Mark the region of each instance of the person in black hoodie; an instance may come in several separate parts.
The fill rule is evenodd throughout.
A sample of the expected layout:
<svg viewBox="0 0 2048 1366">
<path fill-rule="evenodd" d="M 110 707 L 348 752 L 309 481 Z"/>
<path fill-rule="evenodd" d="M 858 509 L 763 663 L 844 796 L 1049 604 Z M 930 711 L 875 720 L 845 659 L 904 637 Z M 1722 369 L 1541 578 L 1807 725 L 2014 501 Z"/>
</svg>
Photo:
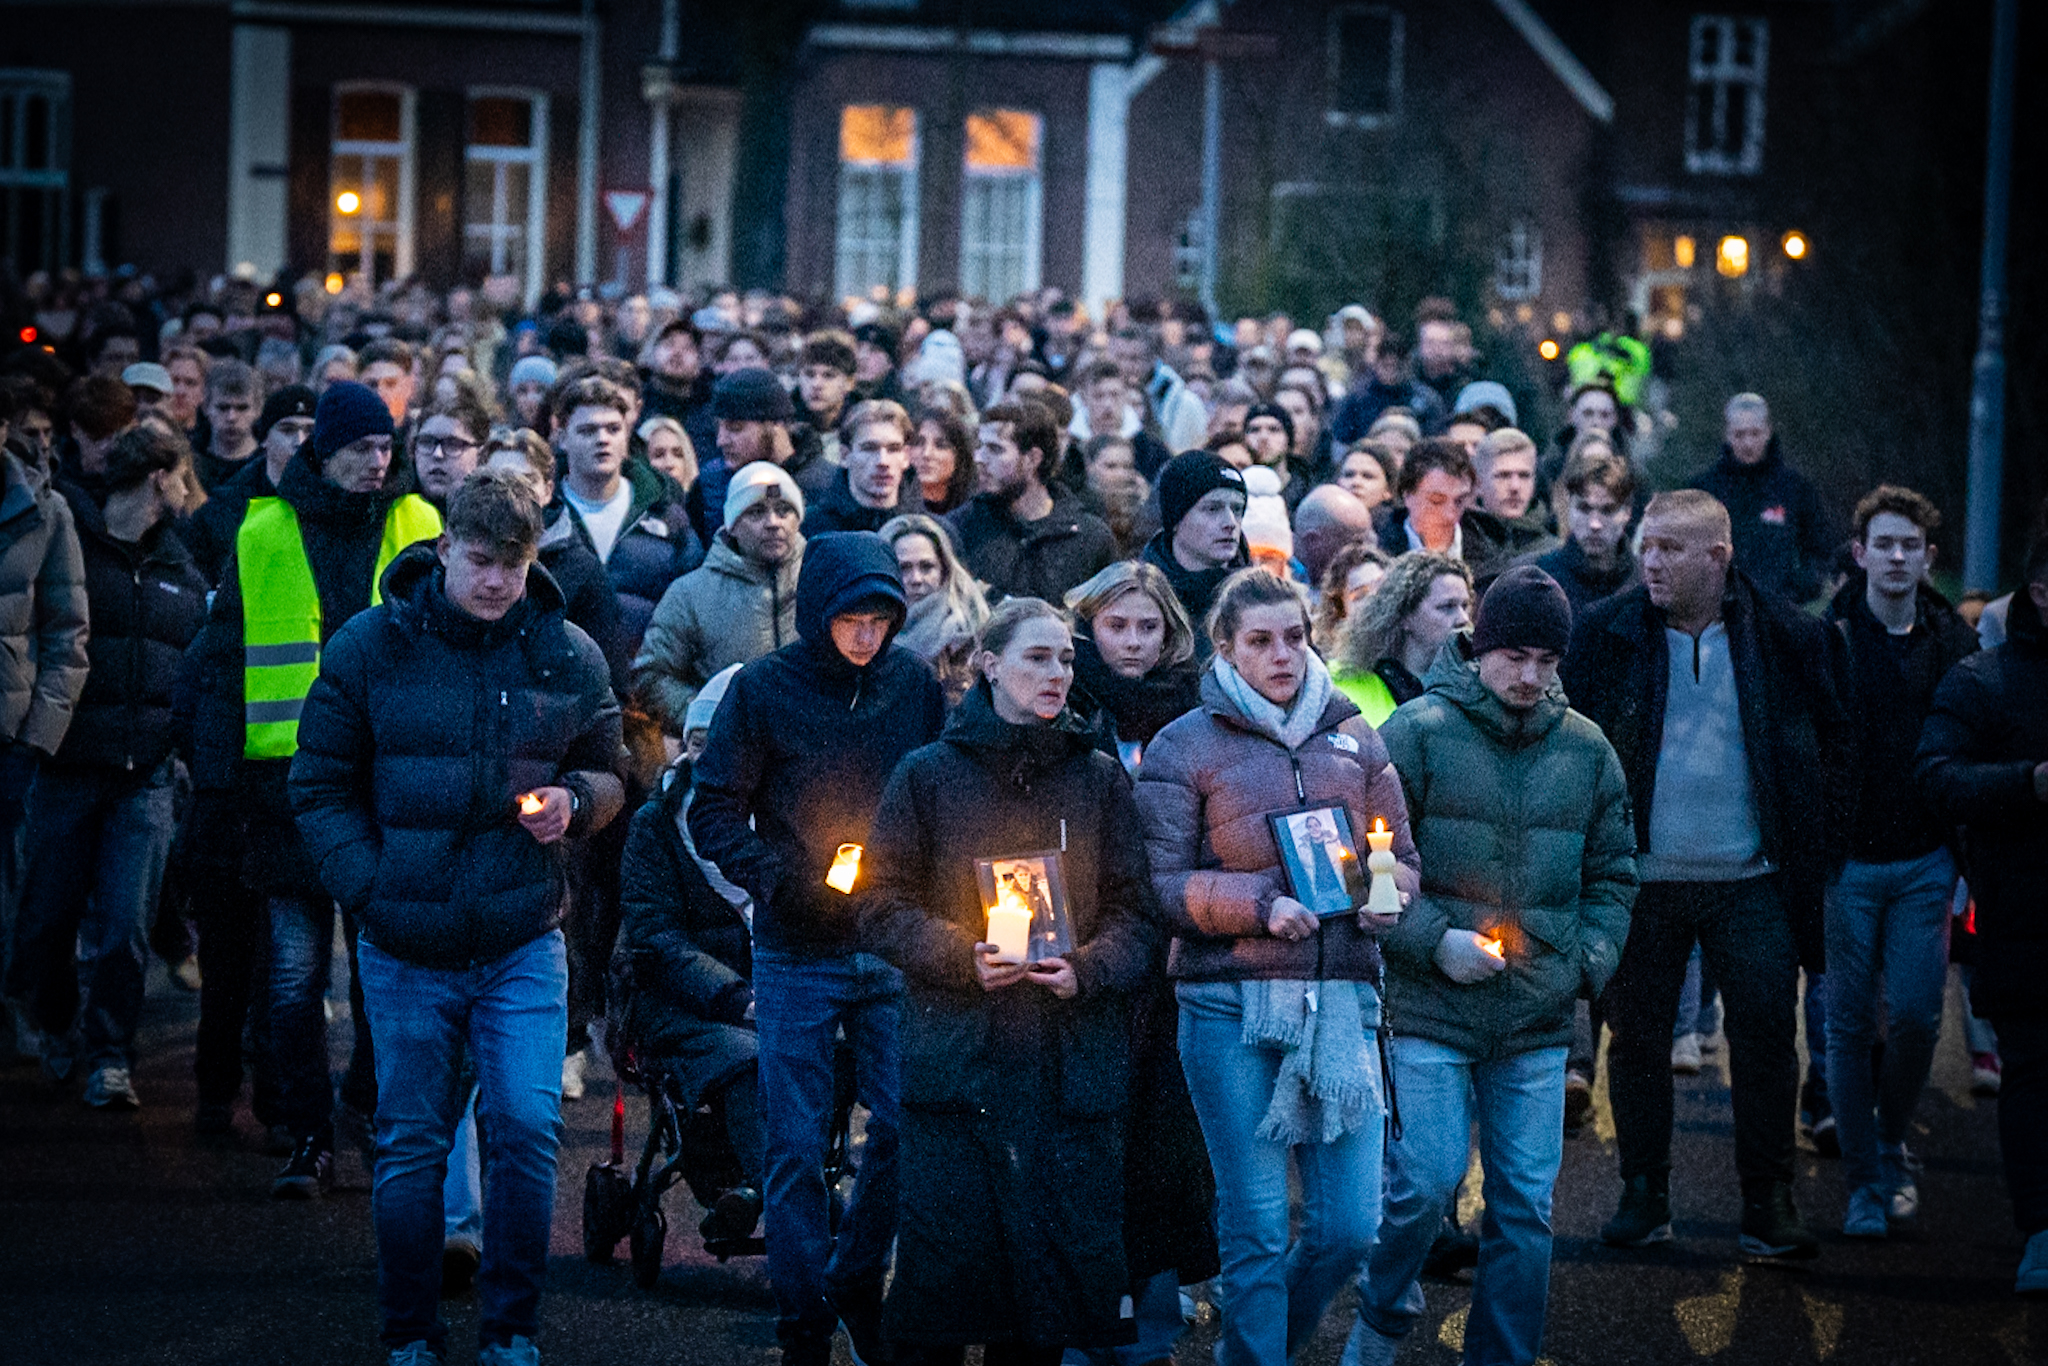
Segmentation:
<svg viewBox="0 0 2048 1366">
<path fill-rule="evenodd" d="M 157 900 L 173 830 L 172 693 L 182 654 L 204 625 L 207 586 L 173 525 L 185 495 L 191 455 L 181 436 L 154 422 L 118 436 L 104 459 L 104 509 L 73 484 L 59 483 L 78 530 L 92 630 L 86 643 L 89 663 L 85 686 L 61 745 L 41 769 L 30 801 L 24 839 L 27 863 L 5 994 L 28 1003 L 36 1028 L 63 1042 L 77 1019 L 89 1075 L 83 1100 L 96 1107 L 134 1108 L 140 1104 L 129 1076 L 147 966 L 146 927 Z"/>
<path fill-rule="evenodd" d="M 1123 1246 L 1124 1129 L 1130 1100 L 1129 993 L 1145 983 L 1160 959 L 1159 919 L 1135 799 L 1116 762 L 1095 749 L 1092 728 L 1066 708 L 1074 650 L 1063 617 L 1046 602 L 1013 597 L 997 608 L 982 635 L 977 682 L 937 742 L 910 755 L 889 782 L 871 840 L 871 886 L 861 906 L 862 940 L 905 971 L 910 994 L 903 1030 L 903 1213 L 886 1317 L 888 1343 L 929 1366 L 958 1362 L 965 1343 L 983 1343 L 990 1366 L 1054 1366 L 1065 1348 L 1107 1347 L 1131 1341 L 1134 1322 L 1118 1308 L 1130 1288 Z M 1032 884 L 1060 880 L 1029 928 L 1025 960 L 1002 955 L 984 914 L 1000 877 L 1016 877 L 1014 896 L 1031 903 L 1006 858 L 1032 868 Z"/>
<path fill-rule="evenodd" d="M 1712 494 L 1729 510 L 1736 560 L 1756 586 L 1804 604 L 1822 593 L 1836 545 L 1823 502 L 1813 483 L 1787 463 L 1772 427 L 1767 403 L 1759 394 L 1743 393 L 1731 398 L 1726 406 L 1725 439 L 1719 461 L 1693 479 L 1691 486 Z"/>
<path fill-rule="evenodd" d="M 483 1227 L 478 1361 L 493 1366 L 532 1364 L 561 1130 L 557 1084 L 568 1019 L 563 840 L 603 827 L 621 808 L 622 723 L 601 651 L 564 617 L 560 593 L 536 560 L 542 513 L 521 478 L 489 471 L 467 479 L 450 500 L 447 531 L 433 544 L 408 547 L 382 577 L 383 600 L 332 636 L 305 706 L 288 789 L 301 836 L 328 892 L 362 921 L 358 960 L 366 1005 L 379 1045 L 375 1216 L 383 1345 L 395 1357 L 416 1346 L 440 1356 L 444 1172 L 466 1096 L 459 1080 L 466 1052 L 479 1082 L 478 1116 L 489 1180 Z"/>
<path fill-rule="evenodd" d="M 1211 451 L 1190 451 L 1176 457 L 1161 471 L 1158 487 L 1162 529 L 1148 542 L 1139 560 L 1160 570 L 1176 596 L 1195 634 L 1194 654 L 1198 662 L 1206 662 L 1209 652 L 1204 622 L 1223 581 L 1249 563 L 1241 529 L 1248 500 L 1243 474 Z"/>
<path fill-rule="evenodd" d="M 699 851 L 754 900 L 754 976 L 762 1089 L 768 1132 L 765 1199 L 769 1270 L 779 1307 L 777 1332 L 788 1366 L 822 1366 L 830 1357 L 835 1322 L 844 1321 L 863 1361 L 878 1361 L 882 1272 L 896 1222 L 899 973 L 857 948 L 855 905 L 825 882 L 842 845 L 867 845 L 884 783 L 903 756 L 938 737 L 944 716 L 943 690 L 927 665 L 893 641 L 907 610 L 891 546 L 873 533 L 840 533 L 808 543 L 797 587 L 797 640 L 739 670 L 713 720 L 688 824 Z M 822 1169 L 832 1098 L 834 1040 L 842 1028 L 856 1055 L 859 1099 L 870 1111 L 858 1185 L 834 1245 Z"/>
</svg>

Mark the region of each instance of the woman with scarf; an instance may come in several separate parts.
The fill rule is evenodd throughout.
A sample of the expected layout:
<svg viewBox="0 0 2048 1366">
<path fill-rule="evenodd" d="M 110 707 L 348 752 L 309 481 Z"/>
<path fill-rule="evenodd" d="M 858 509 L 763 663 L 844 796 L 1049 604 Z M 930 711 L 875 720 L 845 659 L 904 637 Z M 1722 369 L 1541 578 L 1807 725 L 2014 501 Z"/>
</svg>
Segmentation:
<svg viewBox="0 0 2048 1366">
<path fill-rule="evenodd" d="M 987 1366 L 1054 1366 L 1065 1347 L 1108 1347 L 1131 1340 L 1122 1234 L 1123 1138 L 1129 1079 L 1125 994 L 1143 983 L 1157 951 L 1156 908 L 1129 782 L 1067 707 L 1074 647 L 1063 615 L 1042 600 L 1010 598 L 993 612 L 974 656 L 981 675 L 936 742 L 910 754 L 889 780 L 852 895 L 861 908 L 862 944 L 902 969 L 909 990 L 901 1024 L 902 1148 L 897 1257 L 883 1322 L 898 1363 L 957 1364 L 967 1343 L 983 1343 Z M 1034 921 L 1029 962 L 998 951 L 985 909 L 1002 877 L 1010 879 L 1017 901 L 1056 913 L 1064 938 L 1046 943 Z"/>
<path fill-rule="evenodd" d="M 1358 1274 L 1380 1218 L 1384 1110 L 1378 1049 L 1380 956 L 1377 939 L 1395 919 L 1348 911 L 1318 919 L 1289 888 L 1269 816 L 1312 807 L 1341 807 L 1357 841 L 1381 819 L 1392 834 L 1403 901 L 1418 889 L 1418 866 L 1400 783 L 1377 735 L 1336 687 L 1310 645 L 1309 609 L 1298 587 L 1262 571 L 1248 569 L 1225 582 L 1207 624 L 1217 653 L 1201 684 L 1201 708 L 1164 728 L 1147 751 L 1136 787 L 1156 889 L 1172 942 L 1167 969 L 1179 994 L 1179 1051 L 1216 1177 L 1226 1311 L 1217 1356 L 1220 1366 L 1282 1366 L 1312 1337 L 1332 1297 Z M 1305 1199 L 1301 1240 L 1289 1249 L 1288 1165 L 1292 1157 Z"/>
<path fill-rule="evenodd" d="M 895 553 L 909 611 L 904 627 L 895 640 L 930 663 L 941 681 L 949 710 L 959 704 L 974 680 L 972 656 L 977 635 L 989 619 L 989 606 L 979 584 L 961 561 L 940 522 L 927 514 L 904 514 L 885 523 L 878 531 Z"/>
</svg>

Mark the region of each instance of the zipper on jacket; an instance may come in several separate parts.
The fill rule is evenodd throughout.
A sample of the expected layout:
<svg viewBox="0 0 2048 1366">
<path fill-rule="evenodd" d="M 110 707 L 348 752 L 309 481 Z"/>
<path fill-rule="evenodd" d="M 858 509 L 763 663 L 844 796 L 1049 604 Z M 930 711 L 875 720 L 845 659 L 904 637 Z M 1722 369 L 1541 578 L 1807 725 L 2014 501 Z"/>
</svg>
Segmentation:
<svg viewBox="0 0 2048 1366">
<path fill-rule="evenodd" d="M 145 637 L 143 617 L 144 607 L 144 595 L 142 589 L 142 566 L 138 563 L 132 566 L 132 617 L 129 642 L 130 686 L 126 705 L 128 724 L 126 728 L 127 750 L 125 756 L 125 769 L 131 773 L 134 769 L 134 741 L 138 730 L 137 699 L 141 685 L 141 643 Z"/>
<path fill-rule="evenodd" d="M 1303 775 L 1298 752 L 1289 750 L 1289 757 L 1298 799 L 1305 803 L 1306 797 Z"/>
</svg>

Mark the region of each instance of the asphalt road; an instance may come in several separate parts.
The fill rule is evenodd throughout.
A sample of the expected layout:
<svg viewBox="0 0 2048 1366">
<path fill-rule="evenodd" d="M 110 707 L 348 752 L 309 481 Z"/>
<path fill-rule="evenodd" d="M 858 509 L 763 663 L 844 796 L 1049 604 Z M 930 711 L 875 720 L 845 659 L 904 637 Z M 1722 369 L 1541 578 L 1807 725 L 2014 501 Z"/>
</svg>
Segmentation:
<svg viewBox="0 0 2048 1366">
<path fill-rule="evenodd" d="M 262 1154 L 247 1116 L 235 1142 L 205 1144 L 191 1132 L 193 997 L 172 986 L 153 974 L 137 1075 L 142 1111 L 103 1115 L 42 1087 L 31 1070 L 9 1062 L 0 1074 L 0 1363 L 19 1366 L 175 1363 L 179 1366 L 379 1363 L 367 1173 L 344 1155 L 337 1193 L 314 1204 L 272 1203 L 266 1189 L 278 1161 Z M 1883 1244 L 1853 1244 L 1838 1237 L 1842 1193 L 1836 1164 L 1803 1154 L 1797 1200 L 1825 1236 L 1824 1256 L 1805 1270 L 1743 1263 L 1736 1250 L 1738 1206 L 1724 1070 L 1718 1057 L 1680 1088 L 1674 1189 L 1678 1240 L 1658 1250 L 1615 1252 L 1596 1240 L 1619 1189 L 1603 1098 L 1595 1128 L 1569 1144 L 1556 1200 L 1558 1232 L 1546 1359 L 1557 1366 L 1714 1362 L 1723 1366 L 2048 1364 L 2048 1305 L 2016 1301 L 2009 1287 L 2020 1249 L 1999 1174 L 1994 1104 L 1973 1098 L 1952 1014 L 1912 1146 L 1926 1161 L 1920 1226 Z M 695 1246 L 696 1213 L 683 1189 L 670 1193 L 668 1263 L 653 1292 L 636 1290 L 624 1265 L 593 1267 L 580 1254 L 582 1172 L 607 1146 L 609 1081 L 597 1076 L 589 1099 L 568 1109 L 541 1347 L 549 1366 L 719 1366 L 775 1362 L 771 1295 L 759 1258 L 719 1266 Z M 1403 1364 L 1457 1362 L 1467 1287 L 1430 1284 L 1431 1321 L 1405 1347 Z M 1325 1366 L 1338 1360 L 1351 1309 L 1346 1295 L 1300 1361 Z M 451 1362 L 472 1359 L 474 1298 L 449 1302 Z M 1215 1315 L 1208 1309 L 1177 1355 L 1182 1366 L 1209 1361 Z M 645 1129 L 637 1104 L 628 1119 L 634 1141 Z"/>
</svg>

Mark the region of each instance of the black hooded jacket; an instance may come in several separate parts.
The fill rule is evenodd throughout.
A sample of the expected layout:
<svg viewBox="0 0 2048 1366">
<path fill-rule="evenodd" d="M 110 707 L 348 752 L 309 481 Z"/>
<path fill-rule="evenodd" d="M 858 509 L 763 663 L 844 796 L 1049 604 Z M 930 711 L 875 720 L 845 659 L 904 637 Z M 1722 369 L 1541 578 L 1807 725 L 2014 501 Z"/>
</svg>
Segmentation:
<svg viewBox="0 0 2048 1366">
<path fill-rule="evenodd" d="M 1092 637 L 1083 630 L 1075 633 L 1074 685 L 1069 706 L 1091 721 L 1098 750 L 1118 758 L 1120 743 L 1136 743 L 1142 750 L 1163 727 L 1200 705 L 1201 666 L 1193 659 L 1157 666 L 1139 678 L 1127 678 L 1109 667 Z"/>
<path fill-rule="evenodd" d="M 1237 553 L 1230 563 L 1217 568 L 1190 570 L 1181 565 L 1171 547 L 1172 528 L 1158 532 L 1149 540 L 1139 558 L 1161 570 L 1189 618 L 1195 632 L 1197 661 L 1206 661 L 1212 649 L 1205 628 L 1206 619 L 1223 582 L 1237 571 L 1248 566 L 1249 560 L 1242 536 L 1238 541 Z"/>
<path fill-rule="evenodd" d="M 840 533 L 807 542 L 797 590 L 797 641 L 744 666 L 732 680 L 696 769 L 697 793 L 687 820 L 700 852 L 754 899 L 756 945 L 815 956 L 851 954 L 856 942 L 855 906 L 823 883 L 841 843 L 866 844 L 884 785 L 902 757 L 939 736 L 944 719 L 944 694 L 929 665 L 890 638 L 870 663 L 856 668 L 832 644 L 830 621 L 864 604 L 893 603 L 898 630 L 906 607 L 892 549 L 873 533 Z"/>
<path fill-rule="evenodd" d="M 366 936 L 386 953 L 419 965 L 451 969 L 495 960 L 557 927 L 565 914 L 564 842 L 542 845 L 517 822 L 517 797 L 542 786 L 565 786 L 579 801 L 568 835 L 587 835 L 615 817 L 623 803 L 621 717 L 600 649 L 565 619 L 559 588 L 538 565 L 529 570 L 526 597 L 495 623 L 472 617 L 450 603 L 435 548 L 420 543 L 401 553 L 385 573 L 384 604 L 356 617 L 329 641 L 301 720 L 288 788 L 301 835 L 329 894 L 362 919 Z"/>
<path fill-rule="evenodd" d="M 1724 445 L 1720 460 L 1693 480 L 1692 486 L 1711 494 L 1725 505 L 1730 515 L 1736 565 L 1759 587 L 1804 604 L 1819 594 L 1836 545 L 1820 495 L 1811 481 L 1787 464 L 1775 434 L 1770 440 L 1763 460 L 1746 466 Z"/>
<path fill-rule="evenodd" d="M 991 588 L 991 601 L 1007 596 L 1036 597 L 1058 605 L 1066 593 L 1118 559 L 1116 540 L 1106 523 L 1088 511 L 1073 493 L 1057 482 L 1047 487 L 1053 504 L 1046 516 L 1034 521 L 1020 521 L 998 495 L 981 493 L 950 515 L 948 521 L 954 542 L 969 570 Z"/>
</svg>

